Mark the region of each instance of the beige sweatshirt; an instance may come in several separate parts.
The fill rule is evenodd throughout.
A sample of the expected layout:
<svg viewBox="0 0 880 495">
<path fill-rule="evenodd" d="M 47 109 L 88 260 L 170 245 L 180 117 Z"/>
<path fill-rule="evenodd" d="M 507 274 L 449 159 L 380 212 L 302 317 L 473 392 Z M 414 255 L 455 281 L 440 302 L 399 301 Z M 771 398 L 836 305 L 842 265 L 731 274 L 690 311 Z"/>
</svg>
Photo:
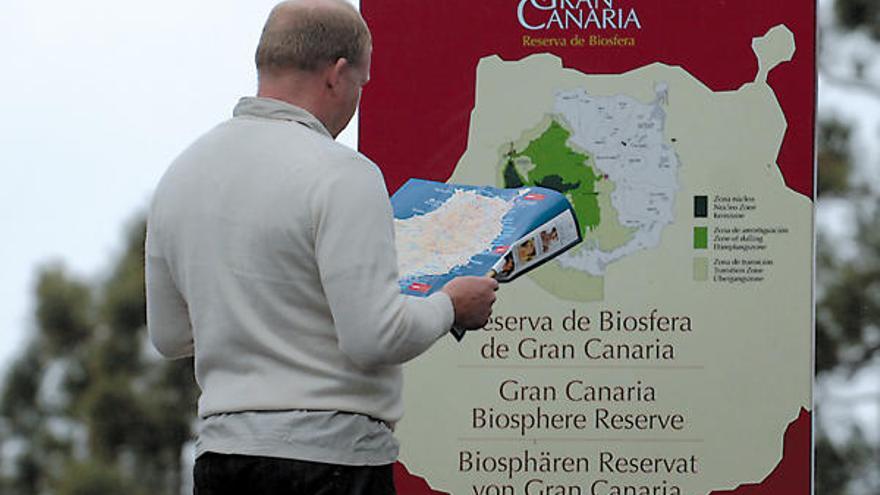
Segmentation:
<svg viewBox="0 0 880 495">
<path fill-rule="evenodd" d="M 243 97 L 235 109 L 234 116 L 197 140 L 172 163 L 156 190 L 149 216 L 146 252 L 148 328 L 153 344 L 163 355 L 173 358 L 195 354 L 196 378 L 202 392 L 199 402 L 200 417 L 229 412 L 303 409 L 356 412 L 394 423 L 402 414 L 400 365 L 427 350 L 453 324 L 453 308 L 448 296 L 440 292 L 428 298 L 413 298 L 400 295 L 391 208 L 380 170 L 365 157 L 335 142 L 321 123 L 302 109 L 276 100 Z"/>
</svg>

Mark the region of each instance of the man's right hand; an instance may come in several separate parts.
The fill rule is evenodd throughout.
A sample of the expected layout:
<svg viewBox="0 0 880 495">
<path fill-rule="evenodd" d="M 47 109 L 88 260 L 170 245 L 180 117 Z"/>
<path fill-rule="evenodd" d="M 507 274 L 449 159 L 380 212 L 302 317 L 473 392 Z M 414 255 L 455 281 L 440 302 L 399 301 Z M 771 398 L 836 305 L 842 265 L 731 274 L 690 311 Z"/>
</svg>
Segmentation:
<svg viewBox="0 0 880 495">
<path fill-rule="evenodd" d="M 495 279 L 488 277 L 467 276 L 455 278 L 444 286 L 442 291 L 450 297 L 453 305 L 455 316 L 454 326 L 469 330 L 480 328 L 486 324 L 492 311 L 492 306 L 496 299 L 495 292 L 498 288 L 498 283 Z"/>
</svg>

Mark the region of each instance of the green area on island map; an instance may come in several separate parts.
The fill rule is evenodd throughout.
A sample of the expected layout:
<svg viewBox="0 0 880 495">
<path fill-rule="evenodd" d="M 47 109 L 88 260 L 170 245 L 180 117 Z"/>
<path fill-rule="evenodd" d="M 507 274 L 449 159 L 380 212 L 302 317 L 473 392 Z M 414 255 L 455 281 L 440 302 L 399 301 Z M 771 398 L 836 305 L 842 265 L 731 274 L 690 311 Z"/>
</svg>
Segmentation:
<svg viewBox="0 0 880 495">
<path fill-rule="evenodd" d="M 601 218 L 596 188 L 596 183 L 600 178 L 588 163 L 590 156 L 575 150 L 566 143 L 572 134 L 554 119 L 547 130 L 536 139 L 530 142 L 526 149 L 519 153 L 512 151 L 508 154 L 508 160 L 503 172 L 504 186 L 511 188 L 529 185 L 545 187 L 564 193 L 569 197 L 583 231 L 583 235 L 599 226 Z M 524 178 L 515 165 L 516 159 L 526 157 L 533 165 Z"/>
</svg>

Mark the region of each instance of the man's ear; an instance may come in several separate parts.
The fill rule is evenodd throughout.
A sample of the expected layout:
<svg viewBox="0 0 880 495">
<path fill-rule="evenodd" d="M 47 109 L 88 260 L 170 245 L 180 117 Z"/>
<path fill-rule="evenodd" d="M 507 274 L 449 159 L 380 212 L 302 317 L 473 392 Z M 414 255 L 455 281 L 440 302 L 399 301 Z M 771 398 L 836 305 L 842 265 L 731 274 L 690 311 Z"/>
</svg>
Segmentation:
<svg viewBox="0 0 880 495">
<path fill-rule="evenodd" d="M 345 58 L 340 58 L 333 64 L 328 66 L 325 79 L 326 80 L 327 88 L 334 91 L 340 83 L 345 69 L 349 66 L 349 61 Z"/>
</svg>

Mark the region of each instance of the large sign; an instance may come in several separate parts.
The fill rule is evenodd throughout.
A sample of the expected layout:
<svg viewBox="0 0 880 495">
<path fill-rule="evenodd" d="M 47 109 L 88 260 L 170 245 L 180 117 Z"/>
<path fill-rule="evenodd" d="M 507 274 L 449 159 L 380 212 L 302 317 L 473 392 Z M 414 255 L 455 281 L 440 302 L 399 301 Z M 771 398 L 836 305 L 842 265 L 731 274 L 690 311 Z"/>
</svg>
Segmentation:
<svg viewBox="0 0 880 495">
<path fill-rule="evenodd" d="M 490 323 L 459 342 L 449 337 L 406 367 L 406 415 L 396 431 L 403 444 L 397 479 L 402 494 L 632 495 L 799 494 L 810 493 L 815 69 L 815 5 L 811 2 L 696 0 L 500 0 L 468 1 L 361 0 L 362 10 L 374 34 L 372 81 L 365 91 L 360 117 L 361 150 L 381 166 L 392 192 L 410 177 L 473 185 L 550 187 L 566 194 L 574 207 L 584 239 L 583 245 L 502 288 Z"/>
</svg>

